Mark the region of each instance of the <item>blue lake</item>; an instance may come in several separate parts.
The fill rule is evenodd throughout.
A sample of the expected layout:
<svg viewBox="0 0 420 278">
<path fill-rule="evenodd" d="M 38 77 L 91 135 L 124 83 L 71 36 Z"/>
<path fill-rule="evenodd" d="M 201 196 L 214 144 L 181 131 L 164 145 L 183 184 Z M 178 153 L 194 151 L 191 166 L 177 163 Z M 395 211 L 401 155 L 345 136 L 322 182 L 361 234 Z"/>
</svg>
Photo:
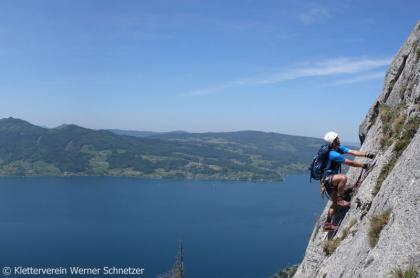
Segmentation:
<svg viewBox="0 0 420 278">
<path fill-rule="evenodd" d="M 186 278 L 229 277 L 268 277 L 283 267 L 301 261 L 314 224 L 324 206 L 319 196 L 319 187 L 316 182 L 309 184 L 307 175 L 292 175 L 283 182 L 250 182 L 171 180 L 144 180 L 125 178 L 97 177 L 41 178 L 0 178 L 0 266 L 65 267 L 71 266 L 94 267 L 112 266 L 123 267 L 145 267 L 144 277 L 154 277 L 169 270 L 175 261 L 179 240 L 183 240 L 185 272 Z"/>
</svg>

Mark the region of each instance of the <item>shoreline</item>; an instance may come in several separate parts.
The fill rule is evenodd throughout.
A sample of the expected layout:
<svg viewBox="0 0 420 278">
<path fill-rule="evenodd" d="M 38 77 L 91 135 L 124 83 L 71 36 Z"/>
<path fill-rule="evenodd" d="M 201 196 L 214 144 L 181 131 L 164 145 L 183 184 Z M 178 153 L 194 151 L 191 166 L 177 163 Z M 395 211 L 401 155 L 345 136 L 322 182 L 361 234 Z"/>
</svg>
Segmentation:
<svg viewBox="0 0 420 278">
<path fill-rule="evenodd" d="M 197 178 L 191 177 L 193 178 L 185 177 L 187 178 L 167 177 L 149 177 L 141 176 L 119 175 L 100 175 L 78 174 L 52 175 L 0 175 L 0 179 L 15 178 L 23 178 L 21 179 L 30 178 L 52 178 L 50 177 L 59 178 L 84 177 L 97 177 L 120 178 L 124 178 L 140 180 L 158 180 L 191 181 L 221 181 L 256 182 L 256 183 L 261 182 L 284 182 L 288 176 L 295 175 L 302 175 L 307 172 L 295 172 L 287 174 L 283 176 L 279 179 L 244 179 L 222 178 Z"/>
</svg>

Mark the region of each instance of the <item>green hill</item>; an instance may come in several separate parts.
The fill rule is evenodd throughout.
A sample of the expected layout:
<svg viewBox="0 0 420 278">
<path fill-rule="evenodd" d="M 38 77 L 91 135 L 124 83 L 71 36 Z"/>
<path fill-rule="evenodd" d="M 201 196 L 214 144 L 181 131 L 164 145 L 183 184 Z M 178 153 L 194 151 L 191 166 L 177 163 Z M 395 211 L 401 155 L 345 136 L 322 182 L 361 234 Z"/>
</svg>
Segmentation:
<svg viewBox="0 0 420 278">
<path fill-rule="evenodd" d="M 128 176 L 147 178 L 184 178 L 246 180 L 279 180 L 287 174 L 306 170 L 309 162 L 322 142 L 320 139 L 254 131 L 248 131 L 217 133 L 189 133 L 183 132 L 161 133 L 151 133 L 144 137 L 127 136 L 104 130 L 94 130 L 72 125 L 66 125 L 51 129 L 33 125 L 25 121 L 13 118 L 0 119 L 0 175 L 5 176 L 70 175 L 95 175 Z"/>
</svg>

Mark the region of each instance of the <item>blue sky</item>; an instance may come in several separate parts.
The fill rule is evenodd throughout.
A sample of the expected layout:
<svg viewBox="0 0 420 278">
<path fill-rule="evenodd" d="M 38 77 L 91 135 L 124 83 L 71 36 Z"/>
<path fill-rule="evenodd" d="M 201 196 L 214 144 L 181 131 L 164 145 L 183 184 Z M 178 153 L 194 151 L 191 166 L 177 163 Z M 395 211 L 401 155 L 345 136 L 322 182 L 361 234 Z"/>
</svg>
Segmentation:
<svg viewBox="0 0 420 278">
<path fill-rule="evenodd" d="M 159 131 L 184 130 L 193 132 L 216 131 L 258 130 L 319 137 L 331 129 L 339 132 L 344 141 L 357 141 L 358 125 L 381 91 L 387 67 L 419 18 L 420 1 L 209 1 L 191 0 L 187 1 L 27 0 L 1 0 L 0 8 L 0 117 L 15 117 L 27 120 L 35 124 L 52 127 L 65 123 L 72 123 L 91 128 L 112 128 Z"/>
</svg>

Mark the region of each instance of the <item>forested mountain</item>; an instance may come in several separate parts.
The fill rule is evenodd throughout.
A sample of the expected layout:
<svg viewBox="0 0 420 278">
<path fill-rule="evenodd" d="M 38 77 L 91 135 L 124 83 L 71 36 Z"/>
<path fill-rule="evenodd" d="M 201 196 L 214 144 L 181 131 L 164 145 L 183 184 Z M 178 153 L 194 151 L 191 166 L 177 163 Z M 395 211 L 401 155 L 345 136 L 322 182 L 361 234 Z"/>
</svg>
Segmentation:
<svg viewBox="0 0 420 278">
<path fill-rule="evenodd" d="M 308 164 L 322 142 L 320 139 L 254 131 L 248 131 L 217 133 L 190 133 L 182 132 L 160 133 L 151 133 L 141 137 L 121 135 L 105 130 L 93 130 L 74 125 L 64 125 L 52 129 L 36 126 L 22 120 L 13 118 L 0 119 L 0 175 L 7 176 L 57 175 L 96 175 L 129 176 L 148 178 L 183 178 L 249 180 L 280 180 L 285 174 L 306 170 Z"/>
</svg>

